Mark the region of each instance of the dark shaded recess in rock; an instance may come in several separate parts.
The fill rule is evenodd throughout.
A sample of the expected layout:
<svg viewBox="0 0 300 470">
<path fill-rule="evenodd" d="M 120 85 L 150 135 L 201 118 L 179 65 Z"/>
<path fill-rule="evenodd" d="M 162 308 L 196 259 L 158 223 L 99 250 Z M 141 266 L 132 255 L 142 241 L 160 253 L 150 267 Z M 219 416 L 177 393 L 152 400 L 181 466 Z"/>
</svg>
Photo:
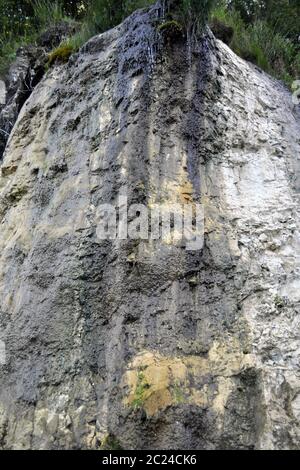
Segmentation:
<svg viewBox="0 0 300 470">
<path fill-rule="evenodd" d="M 231 42 L 233 38 L 234 32 L 234 28 L 228 26 L 221 21 L 216 18 L 214 18 L 211 23 L 210 26 L 212 31 L 216 38 L 222 40 L 225 44 L 229 45 Z"/>
</svg>

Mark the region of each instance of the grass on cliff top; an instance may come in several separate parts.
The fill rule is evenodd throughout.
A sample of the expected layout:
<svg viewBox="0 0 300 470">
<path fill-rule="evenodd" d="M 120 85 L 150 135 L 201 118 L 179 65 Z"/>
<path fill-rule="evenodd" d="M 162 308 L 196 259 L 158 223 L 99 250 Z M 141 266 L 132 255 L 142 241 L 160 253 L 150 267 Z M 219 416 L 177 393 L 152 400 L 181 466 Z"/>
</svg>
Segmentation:
<svg viewBox="0 0 300 470">
<path fill-rule="evenodd" d="M 42 0 L 33 0 L 31 3 L 33 10 L 33 17 L 24 17 L 19 25 L 1 22 L 0 39 L 0 77 L 5 75 L 8 70 L 11 63 L 15 60 L 17 52 L 20 47 L 35 43 L 40 34 L 45 31 L 49 27 L 64 21 L 73 21 L 70 17 L 65 14 L 61 4 L 59 1 Z M 16 16 L 21 13 L 17 12 Z"/>
<path fill-rule="evenodd" d="M 59 61 L 64 61 L 73 53 L 78 51 L 90 38 L 115 26 L 137 9 L 151 5 L 155 0 L 126 0 L 119 2 L 112 0 L 70 1 L 58 0 L 54 1 L 48 0 L 30 0 L 22 9 L 17 3 L 14 11 L 9 0 L 0 0 L 0 8 L 4 4 L 3 10 L 0 14 L 0 76 L 4 76 L 10 65 L 16 57 L 17 50 L 22 46 L 35 43 L 39 36 L 50 27 L 63 21 L 81 21 L 81 29 L 71 37 L 64 40 L 62 44 L 49 55 L 49 65 Z M 4 19 L 6 8 L 9 13 L 9 20 Z M 19 17 L 19 22 L 14 19 Z"/>
<path fill-rule="evenodd" d="M 212 11 L 210 22 L 212 25 L 215 19 L 224 25 L 233 28 L 233 36 L 229 46 L 236 54 L 260 67 L 263 70 L 278 79 L 283 81 L 290 87 L 300 74 L 300 48 L 289 38 L 278 30 L 271 26 L 266 20 L 259 18 L 248 24 L 242 19 L 240 12 L 234 9 L 228 9 L 224 0 Z"/>
<path fill-rule="evenodd" d="M 15 58 L 18 48 L 25 45 L 35 43 L 40 34 L 50 26 L 63 21 L 81 20 L 81 29 L 71 37 L 65 40 L 49 57 L 49 65 L 53 64 L 57 61 L 65 61 L 73 53 L 78 51 L 91 37 L 108 29 L 120 23 L 124 18 L 137 9 L 151 5 L 156 0 L 124 0 L 120 2 L 113 0 L 75 0 L 71 1 L 61 0 L 29 0 L 20 7 L 19 3 L 12 0 L 0 0 L 0 6 L 4 5 L 0 14 L 0 76 L 4 76 L 9 66 Z M 174 3 L 173 11 L 167 10 L 167 20 L 163 23 L 175 26 L 175 23 L 186 28 L 202 26 L 210 16 L 211 21 L 216 20 L 233 29 L 233 36 L 229 45 L 233 51 L 243 58 L 254 63 L 271 75 L 282 80 L 290 86 L 300 75 L 300 44 L 292 40 L 283 29 L 262 16 L 256 16 L 247 22 L 238 8 L 239 4 L 253 5 L 253 0 L 246 0 L 244 2 L 232 1 L 229 6 L 228 0 L 179 0 Z M 295 8 L 295 19 L 291 17 L 289 6 L 287 12 L 283 14 L 283 9 L 279 10 L 283 16 L 282 24 L 288 23 L 287 32 L 293 25 L 295 29 L 300 20 Z M 293 2 L 287 2 L 282 5 L 288 5 Z M 14 3 L 16 10 L 12 10 Z M 271 4 L 275 2 L 268 0 Z"/>
</svg>

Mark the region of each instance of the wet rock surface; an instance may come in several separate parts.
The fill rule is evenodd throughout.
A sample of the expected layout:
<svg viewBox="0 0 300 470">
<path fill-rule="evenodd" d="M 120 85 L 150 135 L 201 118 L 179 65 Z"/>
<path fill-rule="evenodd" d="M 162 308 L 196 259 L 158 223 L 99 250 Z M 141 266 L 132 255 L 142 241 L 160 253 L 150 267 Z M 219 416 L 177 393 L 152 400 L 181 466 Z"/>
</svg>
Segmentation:
<svg viewBox="0 0 300 470">
<path fill-rule="evenodd" d="M 89 41 L 79 54 L 46 74 L 21 110 L 4 155 L 0 181 L 0 338 L 6 347 L 6 361 L 0 365 L 0 442 L 3 449 L 74 449 L 118 447 L 130 449 L 299 449 L 300 382 L 299 369 L 299 155 L 300 115 L 285 87 L 238 57 L 208 32 L 191 55 L 184 40 L 163 45 L 157 31 L 158 7 L 146 11 L 138 11 L 118 27 Z M 116 204 L 119 193 L 126 190 L 129 204 L 202 202 L 205 212 L 205 240 L 203 250 L 189 252 L 181 246 L 160 241 L 100 240 L 97 236 L 97 207 L 103 203 Z"/>
</svg>

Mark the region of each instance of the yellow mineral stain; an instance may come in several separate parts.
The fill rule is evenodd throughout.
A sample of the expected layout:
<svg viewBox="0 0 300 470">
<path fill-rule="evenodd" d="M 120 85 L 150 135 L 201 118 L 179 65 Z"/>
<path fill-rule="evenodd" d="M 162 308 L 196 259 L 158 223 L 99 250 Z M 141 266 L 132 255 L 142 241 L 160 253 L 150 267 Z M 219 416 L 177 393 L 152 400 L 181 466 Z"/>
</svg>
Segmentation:
<svg viewBox="0 0 300 470">
<path fill-rule="evenodd" d="M 154 351 L 143 351 L 133 359 L 123 377 L 123 386 L 126 393 L 122 403 L 126 406 L 143 408 L 148 416 L 153 416 L 171 406 L 175 406 L 183 403 L 198 406 L 203 408 L 210 407 L 219 415 L 224 413 L 226 404 L 234 386 L 231 377 L 250 367 L 254 367 L 254 358 L 249 354 L 244 354 L 237 339 L 233 337 L 229 337 L 221 341 L 214 341 L 206 357 L 193 356 L 171 357 L 162 355 Z M 217 389 L 209 388 L 212 382 Z"/>
<path fill-rule="evenodd" d="M 187 180 L 183 182 L 179 189 L 180 193 L 180 199 L 182 204 L 189 204 L 193 203 L 193 186 L 191 182 Z"/>
</svg>

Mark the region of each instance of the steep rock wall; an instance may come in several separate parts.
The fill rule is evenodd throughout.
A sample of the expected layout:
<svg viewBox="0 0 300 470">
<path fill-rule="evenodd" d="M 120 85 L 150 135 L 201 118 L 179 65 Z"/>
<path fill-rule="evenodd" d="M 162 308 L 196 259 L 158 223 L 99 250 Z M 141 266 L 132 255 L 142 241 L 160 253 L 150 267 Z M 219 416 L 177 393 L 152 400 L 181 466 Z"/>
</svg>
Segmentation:
<svg viewBox="0 0 300 470">
<path fill-rule="evenodd" d="M 135 13 L 120 26 L 92 40 L 67 64 L 48 72 L 24 106 L 11 135 L 1 168 L 0 189 L 0 339 L 5 347 L 5 358 L 0 366 L 0 440 L 2 448 L 24 449 L 91 448 L 162 449 L 166 448 L 207 449 L 299 448 L 300 388 L 299 365 L 299 183 L 300 115 L 285 87 L 235 56 L 225 45 L 207 33 L 192 55 L 183 41 L 163 45 L 155 29 L 160 12 L 157 7 Z M 179 246 L 160 242 L 102 241 L 97 237 L 96 208 L 102 203 L 113 203 L 126 187 L 130 203 L 201 201 L 205 211 L 205 238 L 203 250 L 190 252 Z"/>
<path fill-rule="evenodd" d="M 76 32 L 78 25 L 74 23 L 62 21 L 54 26 L 49 28 L 38 37 L 35 45 L 29 45 L 21 47 L 17 50 L 16 57 L 14 61 L 7 72 L 0 76 L 0 161 L 2 159 L 8 139 L 20 112 L 24 104 L 31 94 L 35 87 L 43 77 L 47 66 L 48 56 L 51 51 L 60 44 L 62 40 Z"/>
</svg>

